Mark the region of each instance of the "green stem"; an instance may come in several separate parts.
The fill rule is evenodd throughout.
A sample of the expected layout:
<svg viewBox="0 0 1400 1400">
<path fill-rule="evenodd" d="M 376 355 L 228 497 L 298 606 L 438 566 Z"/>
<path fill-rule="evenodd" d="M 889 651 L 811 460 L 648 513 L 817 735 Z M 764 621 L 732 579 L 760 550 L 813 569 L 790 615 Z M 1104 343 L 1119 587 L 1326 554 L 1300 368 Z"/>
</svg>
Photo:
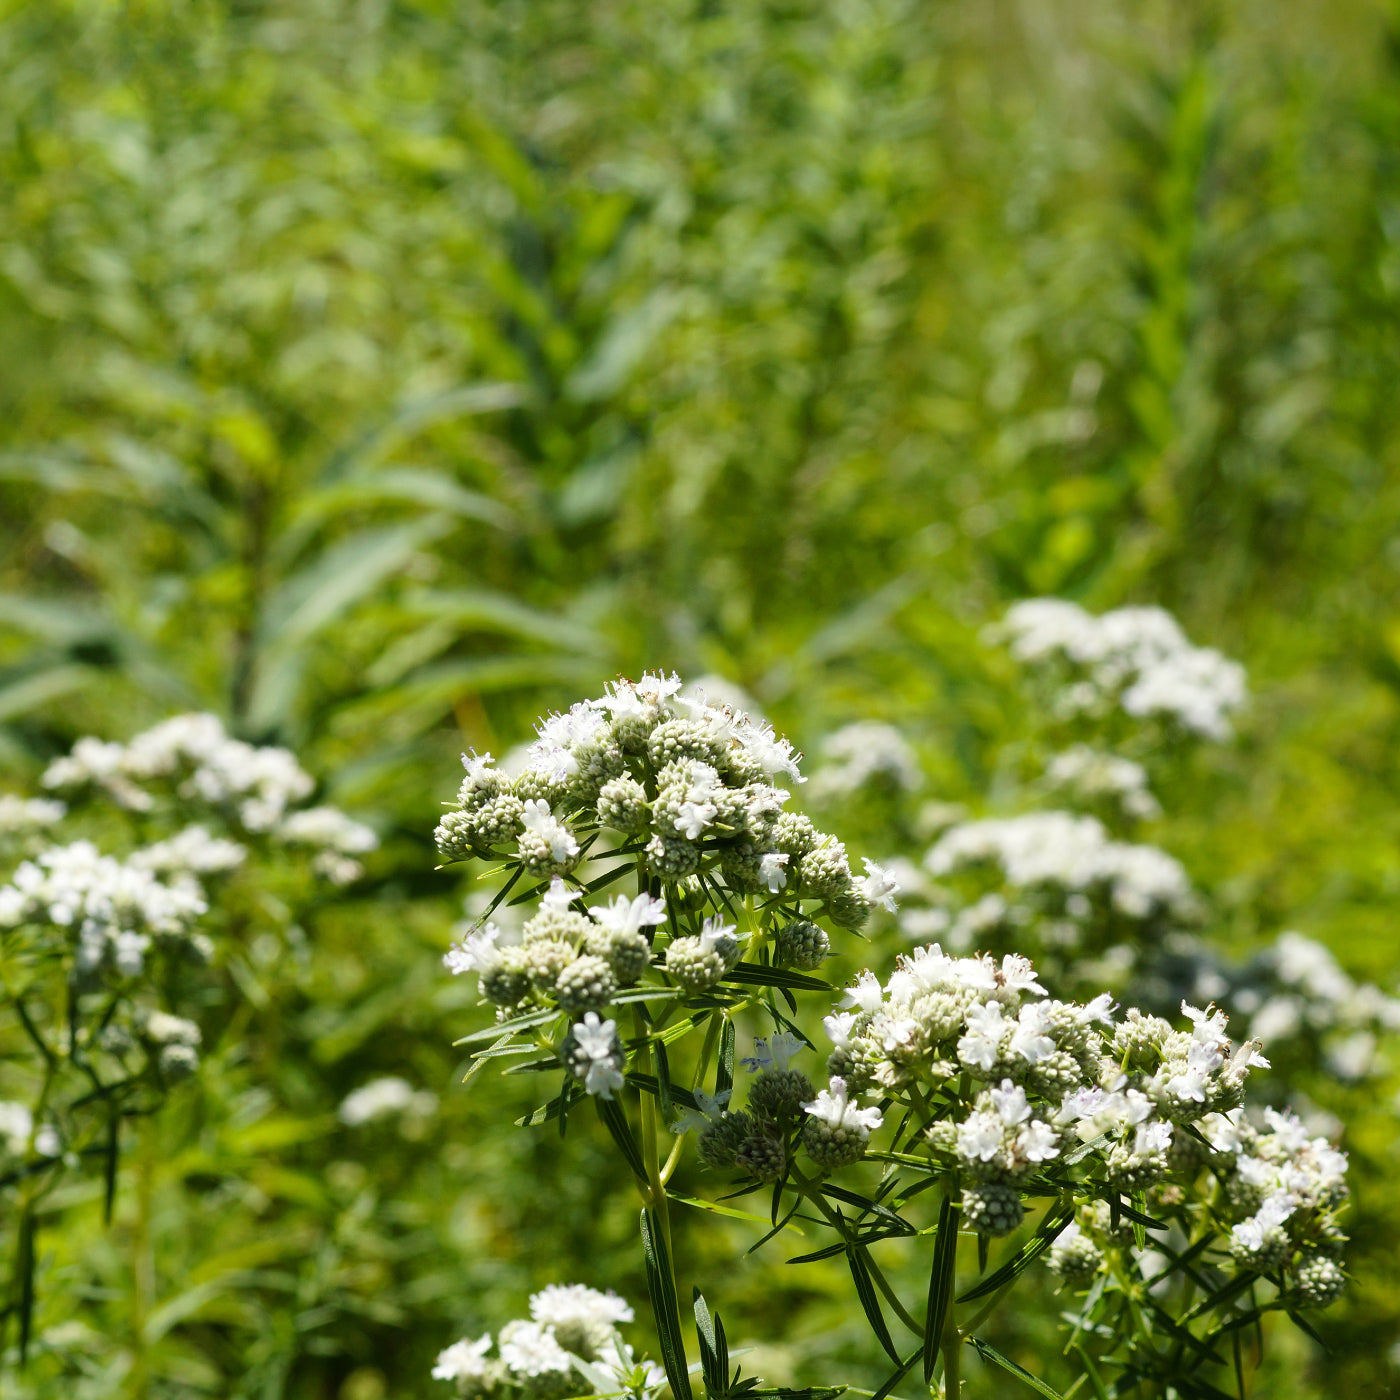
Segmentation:
<svg viewBox="0 0 1400 1400">
<path fill-rule="evenodd" d="M 649 1204 L 660 1224 L 668 1255 L 672 1254 L 672 1243 L 667 1196 L 659 1157 L 656 1103 L 654 1097 L 644 1091 L 640 1093 L 640 1111 L 643 1161 L 647 1171 L 650 1199 Z M 635 1032 L 639 1038 L 645 1040 L 650 1033 L 640 1005 L 634 1004 L 633 1011 Z M 653 1054 L 652 1065 L 659 1081 L 662 1068 Z"/>
</svg>

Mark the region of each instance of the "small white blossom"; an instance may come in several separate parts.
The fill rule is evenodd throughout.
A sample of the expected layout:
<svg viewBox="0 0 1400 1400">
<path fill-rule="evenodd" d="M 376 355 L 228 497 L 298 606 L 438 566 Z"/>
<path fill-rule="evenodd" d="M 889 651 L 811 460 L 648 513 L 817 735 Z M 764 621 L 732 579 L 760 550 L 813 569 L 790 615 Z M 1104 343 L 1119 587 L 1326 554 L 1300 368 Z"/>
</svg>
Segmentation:
<svg viewBox="0 0 1400 1400">
<path fill-rule="evenodd" d="M 862 885 L 863 893 L 872 906 L 877 905 L 892 913 L 897 912 L 898 906 L 894 896 L 901 890 L 898 882 L 885 868 L 865 858 L 863 862 L 867 873 Z"/>
<path fill-rule="evenodd" d="M 458 1341 L 439 1353 L 431 1373 L 433 1379 L 452 1381 L 477 1379 L 485 1375 L 487 1370 L 486 1355 L 491 1346 L 492 1338 L 487 1334 L 475 1341 L 465 1340 Z"/>
<path fill-rule="evenodd" d="M 871 1131 L 878 1129 L 884 1120 L 879 1108 L 860 1109 L 848 1100 L 846 1080 L 834 1075 L 829 1082 L 828 1088 L 819 1092 L 815 1101 L 801 1105 L 806 1113 L 834 1128 L 855 1127 Z"/>
</svg>

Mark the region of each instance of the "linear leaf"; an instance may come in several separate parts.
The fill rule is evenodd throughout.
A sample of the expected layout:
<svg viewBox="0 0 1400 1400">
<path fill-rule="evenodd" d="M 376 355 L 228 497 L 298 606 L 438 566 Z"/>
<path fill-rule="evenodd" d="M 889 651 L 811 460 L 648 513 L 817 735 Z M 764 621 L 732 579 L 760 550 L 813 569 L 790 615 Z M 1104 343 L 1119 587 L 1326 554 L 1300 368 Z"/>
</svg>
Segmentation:
<svg viewBox="0 0 1400 1400">
<path fill-rule="evenodd" d="M 716 1096 L 732 1090 L 734 1081 L 735 1043 L 735 1029 L 732 1021 L 726 1017 L 721 1032 L 716 1079 Z"/>
<path fill-rule="evenodd" d="M 783 989 L 830 992 L 835 990 L 831 983 L 803 974 L 762 964 L 740 962 L 725 975 L 724 981 L 748 985 L 768 986 Z"/>
<path fill-rule="evenodd" d="M 648 1290 L 657 1327 L 663 1362 L 674 1400 L 691 1400 L 692 1396 L 683 1339 L 681 1334 L 678 1302 L 670 1260 L 664 1237 L 657 1228 L 652 1210 L 645 1208 L 641 1211 L 640 1224 Z"/>
<path fill-rule="evenodd" d="M 648 1184 L 647 1172 L 640 1151 L 625 1114 L 617 1100 L 595 1096 L 594 1100 L 598 1115 L 610 1133 L 637 1180 L 644 1185 Z"/>
<path fill-rule="evenodd" d="M 1007 1371 L 1050 1400 L 1066 1400 L 1062 1393 L 1002 1354 L 982 1339 L 977 1337 L 968 1337 L 968 1341 L 983 1359 Z"/>
<path fill-rule="evenodd" d="M 901 1361 L 890 1334 L 882 1312 L 862 1249 L 858 1246 L 851 1246 L 846 1252 L 859 1300 L 878 1341 L 897 1366 Z"/>
<path fill-rule="evenodd" d="M 1074 1207 L 1069 1205 L 1047 1215 L 1038 1228 L 1035 1236 L 1022 1247 L 1013 1258 L 973 1288 L 959 1296 L 957 1301 L 961 1303 L 969 1302 L 994 1292 L 1016 1277 L 1051 1246 L 1073 1217 Z"/>
<path fill-rule="evenodd" d="M 702 1371 L 710 1400 L 722 1400 L 728 1389 L 728 1376 L 727 1357 L 720 1359 L 719 1346 L 711 1316 L 698 1286 L 693 1289 L 693 1303 L 698 1342 L 700 1347 Z"/>
<path fill-rule="evenodd" d="M 940 1211 L 927 1300 L 923 1346 L 923 1377 L 926 1383 L 932 1380 L 942 1334 L 954 1288 L 959 1209 L 954 1206 L 951 1195 L 945 1195 Z"/>
<path fill-rule="evenodd" d="M 873 1394 L 872 1400 L 886 1400 L 890 1396 L 894 1389 L 919 1359 L 922 1354 L 922 1347 L 914 1350 L 907 1359 L 899 1363 L 898 1368 Z"/>
</svg>

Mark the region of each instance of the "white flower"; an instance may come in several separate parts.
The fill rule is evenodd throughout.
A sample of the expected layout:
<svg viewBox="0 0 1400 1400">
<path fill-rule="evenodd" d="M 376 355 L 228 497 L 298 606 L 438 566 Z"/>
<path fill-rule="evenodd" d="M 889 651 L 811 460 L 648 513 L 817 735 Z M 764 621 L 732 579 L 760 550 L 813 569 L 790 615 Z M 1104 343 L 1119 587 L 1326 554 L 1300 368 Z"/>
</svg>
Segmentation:
<svg viewBox="0 0 1400 1400">
<path fill-rule="evenodd" d="M 732 924 L 724 924 L 719 917 L 707 917 L 703 922 L 698 938 L 700 955 L 705 958 L 712 952 L 718 951 L 723 958 L 737 951 L 737 941 L 735 937 L 736 926 Z"/>
<path fill-rule="evenodd" d="M 836 1049 L 849 1048 L 851 1031 L 858 1016 L 858 1012 L 838 1012 L 823 1019 L 824 1030 Z"/>
<path fill-rule="evenodd" d="M 151 1040 L 158 1044 L 182 1044 L 192 1048 L 201 1045 L 202 1035 L 199 1026 L 193 1021 L 156 1009 L 147 1013 L 141 1026 L 143 1033 Z"/>
<path fill-rule="evenodd" d="M 688 840 L 698 840 L 713 822 L 718 813 L 718 807 L 711 801 L 702 801 L 686 800 L 679 805 L 674 823 L 675 829 Z"/>
<path fill-rule="evenodd" d="M 993 1087 L 990 1091 L 990 1097 L 995 1110 L 1001 1122 L 1008 1126 L 1016 1126 L 1030 1119 L 1031 1111 L 1024 1088 L 1004 1078 L 999 1087 Z"/>
<path fill-rule="evenodd" d="M 605 1293 L 580 1284 L 559 1285 L 550 1284 L 529 1299 L 531 1317 L 538 1323 L 560 1327 L 575 1323 L 588 1327 L 611 1327 L 634 1320 L 633 1308 L 611 1290 Z"/>
<path fill-rule="evenodd" d="M 731 1090 L 726 1089 L 713 1096 L 697 1089 L 693 1095 L 699 1110 L 683 1109 L 671 1126 L 671 1131 L 678 1135 L 693 1131 L 702 1131 L 721 1116 L 724 1107 L 731 1099 Z"/>
<path fill-rule="evenodd" d="M 500 1335 L 499 1352 L 501 1359 L 515 1376 L 534 1378 L 553 1373 L 569 1373 L 573 1367 L 572 1359 L 557 1340 L 552 1327 L 533 1322 L 515 1321 L 503 1328 Z"/>
<path fill-rule="evenodd" d="M 1050 1008 L 1043 1003 L 1032 1003 L 1021 1008 L 1008 1043 L 1008 1053 L 1021 1057 L 1033 1065 L 1057 1050 L 1056 1042 L 1045 1033 L 1050 1017 Z"/>
<path fill-rule="evenodd" d="M 1133 1146 L 1133 1156 L 1144 1158 L 1160 1155 L 1169 1149 L 1173 1134 L 1172 1124 L 1160 1121 L 1142 1123 L 1135 1131 Z"/>
<path fill-rule="evenodd" d="M 16 1101 L 0 1101 L 0 1138 L 4 1139 L 8 1151 L 15 1156 L 27 1152 L 33 1128 L 33 1117 L 28 1107 Z"/>
<path fill-rule="evenodd" d="M 806 1048 L 805 1043 L 796 1035 L 783 1031 L 775 1034 L 767 1039 L 757 1038 L 754 1044 L 755 1056 L 743 1058 L 742 1063 L 753 1072 L 770 1069 L 775 1069 L 781 1072 L 788 1069 L 792 1055 Z"/>
<path fill-rule="evenodd" d="M 437 1096 L 425 1091 L 417 1091 L 404 1079 L 394 1076 L 374 1079 L 346 1096 L 337 1111 L 342 1122 L 353 1127 L 393 1113 L 405 1112 L 423 1118 L 437 1107 Z"/>
<path fill-rule="evenodd" d="M 970 1006 L 966 1012 L 967 1032 L 957 1042 L 957 1053 L 964 1063 L 989 1071 L 999 1058 L 1001 1041 L 1006 1031 L 1000 1003 L 992 1002 Z"/>
<path fill-rule="evenodd" d="M 378 847 L 378 837 L 372 829 L 351 819 L 333 806 L 319 806 L 294 812 L 283 818 L 276 835 L 287 842 L 321 846 L 349 855 L 366 853 Z"/>
<path fill-rule="evenodd" d="M 847 989 L 839 1005 L 841 1007 L 857 1007 L 863 1011 L 872 1012 L 880 1006 L 884 995 L 882 987 L 875 975 L 868 969 L 862 969 L 855 984 Z"/>
<path fill-rule="evenodd" d="M 892 913 L 897 912 L 898 906 L 894 897 L 900 890 L 899 882 L 881 866 L 865 858 L 863 862 L 867 873 L 862 885 L 864 895 L 871 905 L 878 905 Z"/>
<path fill-rule="evenodd" d="M 556 874 L 551 879 L 549 887 L 541 897 L 540 907 L 543 912 L 563 912 L 573 903 L 574 895 L 561 876 Z M 590 911 L 599 922 L 603 922 L 600 909 L 595 908 Z M 623 897 L 619 897 L 622 903 L 629 903 Z M 615 900 L 614 904 L 620 901 Z"/>
<path fill-rule="evenodd" d="M 820 1092 L 815 1100 L 801 1105 L 806 1113 L 834 1128 L 847 1127 L 856 1127 L 871 1131 L 879 1128 L 884 1120 L 879 1108 L 861 1109 L 849 1102 L 846 1081 L 837 1075 L 830 1079 L 828 1088 Z"/>
<path fill-rule="evenodd" d="M 234 841 L 214 837 L 201 825 L 191 825 L 174 836 L 133 852 L 130 858 L 131 865 L 159 873 L 190 872 L 204 874 L 230 870 L 242 863 L 247 854 L 246 848 Z"/>
<path fill-rule="evenodd" d="M 1051 1160 L 1058 1155 L 1058 1135 L 1051 1126 L 1039 1120 L 1035 1120 L 1022 1127 L 1017 1135 L 1014 1149 L 1017 1155 L 1027 1161 L 1037 1163 Z"/>
<path fill-rule="evenodd" d="M 916 755 L 898 731 L 890 725 L 874 721 L 861 721 L 846 726 L 834 732 L 823 741 L 821 749 L 825 763 L 813 779 L 813 796 L 833 797 L 852 793 L 877 777 L 885 777 L 906 791 L 913 791 L 921 785 L 923 778 Z"/>
<path fill-rule="evenodd" d="M 937 877 L 971 865 L 992 861 L 1001 867 L 1008 882 L 1018 887 L 1055 886 L 1073 893 L 1104 887 L 1114 907 L 1133 918 L 1144 918 L 1158 908 L 1184 917 L 1195 909 L 1196 903 L 1184 866 L 1155 847 L 1112 841 L 1097 818 L 1060 812 L 1040 812 L 959 824 L 946 831 L 925 857 L 925 867 Z"/>
<path fill-rule="evenodd" d="M 551 859 L 560 862 L 571 859 L 579 853 L 579 844 L 570 829 L 553 816 L 548 803 L 542 797 L 525 802 L 521 820 L 525 828 L 542 839 L 548 847 Z"/>
<path fill-rule="evenodd" d="M 606 906 L 591 906 L 589 912 L 598 923 L 615 934 L 630 935 L 639 933 L 643 927 L 659 925 L 666 918 L 664 898 L 641 894 L 635 897 L 617 896 Z"/>
<path fill-rule="evenodd" d="M 637 1360 L 633 1348 L 619 1338 L 612 1337 L 599 1349 L 597 1363 L 619 1388 L 642 1394 L 658 1390 L 668 1384 L 664 1367 L 648 1359 Z"/>
<path fill-rule="evenodd" d="M 607 1099 L 613 1098 L 615 1091 L 623 1085 L 622 1058 L 615 1020 L 603 1021 L 595 1011 L 585 1013 L 584 1022 L 573 1024 L 575 1074 L 583 1079 L 586 1092 Z"/>
<path fill-rule="evenodd" d="M 974 1112 L 957 1127 L 956 1149 L 959 1156 L 969 1162 L 979 1161 L 984 1162 L 991 1161 L 1001 1149 L 1004 1136 L 1004 1125 L 996 1114 L 983 1111 Z"/>
<path fill-rule="evenodd" d="M 801 756 L 795 752 L 787 740 L 776 735 L 769 724 L 749 722 L 736 728 L 735 735 L 746 752 L 769 774 L 784 773 L 795 782 L 802 783 L 807 780 L 800 773 L 798 765 Z"/>
<path fill-rule="evenodd" d="M 1231 1230 L 1232 1240 L 1240 1249 L 1252 1253 L 1262 1251 L 1269 1243 L 1268 1236 L 1286 1222 L 1296 1209 L 1297 1199 L 1291 1195 L 1280 1192 L 1267 1196 L 1254 1216 L 1235 1225 Z"/>
<path fill-rule="evenodd" d="M 772 893 L 778 893 L 786 886 L 787 880 L 786 867 L 790 859 L 787 853 L 771 852 L 763 855 L 759 861 L 758 880 Z"/>
<path fill-rule="evenodd" d="M 465 1340 L 458 1341 L 439 1353 L 431 1375 L 433 1379 L 452 1381 L 476 1379 L 484 1375 L 487 1369 L 485 1356 L 491 1345 L 491 1336 L 487 1334 L 475 1341 Z"/>
<path fill-rule="evenodd" d="M 503 936 L 500 928 L 491 922 L 480 931 L 467 934 L 460 943 L 451 947 L 443 958 L 444 965 L 454 976 L 469 972 L 483 973 L 490 970 L 499 959 L 499 941 Z"/>
<path fill-rule="evenodd" d="M 7 834 L 27 832 L 57 823 L 66 813 L 66 805 L 62 802 L 43 798 L 26 799 L 10 794 L 0 794 L 0 834 Z"/>
</svg>

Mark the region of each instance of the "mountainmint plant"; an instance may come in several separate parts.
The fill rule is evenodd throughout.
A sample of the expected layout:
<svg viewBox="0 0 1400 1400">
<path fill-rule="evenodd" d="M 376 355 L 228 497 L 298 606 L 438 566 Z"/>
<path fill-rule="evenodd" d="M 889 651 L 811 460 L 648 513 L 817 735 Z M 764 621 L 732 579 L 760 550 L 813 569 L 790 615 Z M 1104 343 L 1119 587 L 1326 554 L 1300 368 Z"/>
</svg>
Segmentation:
<svg viewBox="0 0 1400 1400">
<path fill-rule="evenodd" d="M 1111 1374 L 1120 1393 L 1215 1395 L 1243 1329 L 1267 1312 L 1323 1306 L 1340 1292 L 1345 1157 L 1286 1114 L 1250 1116 L 1245 1083 L 1262 1060 L 1257 1042 L 1231 1043 L 1221 1011 L 1184 1004 L 1174 1021 L 1117 1005 L 1107 991 L 1078 1002 L 1053 999 L 1025 956 L 948 955 L 935 943 L 905 954 L 886 981 L 865 970 L 844 993 L 816 976 L 836 935 L 859 928 L 876 905 L 894 910 L 895 879 L 870 861 L 855 875 L 844 847 L 787 805 L 798 756 L 764 724 L 682 692 L 678 677 L 645 676 L 543 721 L 522 769 L 511 777 L 486 756 L 469 755 L 458 801 L 436 831 L 444 858 L 486 860 L 504 880 L 489 908 L 445 957 L 453 973 L 474 973 L 497 1023 L 467 1037 L 474 1073 L 495 1058 L 521 1059 L 516 1070 L 559 1074 L 557 1094 L 520 1121 L 566 1128 L 572 1110 L 588 1098 L 618 1148 L 641 1199 L 640 1235 L 666 1376 L 676 1400 L 691 1397 L 671 1244 L 672 1176 L 688 1145 L 732 1197 L 761 1191 L 766 1243 L 797 1218 L 830 1232 L 831 1242 L 791 1263 L 844 1256 L 874 1339 L 896 1367 L 880 1400 L 915 1368 L 947 1397 L 959 1396 L 966 1347 L 1051 1397 L 1058 1392 L 994 1350 L 978 1329 L 1039 1258 L 1077 1296 L 1069 1347 L 1098 1394 Z M 711 1400 L 755 1389 L 730 1373 L 722 1326 L 694 1289 L 701 1371 Z M 1132 900 L 1148 886 L 1176 899 L 1177 883 L 1124 866 L 1097 831 L 1084 848 Z M 922 1298 L 901 1298 L 875 1248 L 915 1250 L 930 1281 Z M 825 1085 L 814 1085 L 807 1030 L 820 1016 L 830 1047 Z M 736 1021 L 768 1026 L 743 1061 L 743 1103 L 736 1082 Z M 491 918 L 509 902 L 526 915 L 513 933 Z M 992 1269 L 990 1248 L 1006 1237 L 1005 1258 Z"/>
<path fill-rule="evenodd" d="M 176 1084 L 197 1073 L 211 1026 L 208 991 L 221 951 L 217 939 L 231 882 L 252 869 L 261 895 L 277 870 L 284 887 L 300 882 L 302 865 L 314 882 L 349 883 L 362 872 L 357 857 L 377 845 L 376 833 L 333 808 L 304 806 L 315 785 L 289 751 L 233 740 L 213 715 L 190 714 L 169 719 L 124 744 L 85 737 L 48 767 L 40 782 L 53 796 L 0 795 L 0 855 L 7 871 L 0 885 L 0 949 L 3 953 L 3 994 L 0 998 L 0 1193 L 14 1245 L 5 1319 L 18 1317 L 20 1354 L 28 1348 L 35 1284 L 36 1238 L 41 1218 L 52 1218 L 54 1189 L 71 1177 L 94 1172 L 103 1182 L 109 1216 L 116 1190 L 123 1124 L 157 1113 Z"/>
</svg>

